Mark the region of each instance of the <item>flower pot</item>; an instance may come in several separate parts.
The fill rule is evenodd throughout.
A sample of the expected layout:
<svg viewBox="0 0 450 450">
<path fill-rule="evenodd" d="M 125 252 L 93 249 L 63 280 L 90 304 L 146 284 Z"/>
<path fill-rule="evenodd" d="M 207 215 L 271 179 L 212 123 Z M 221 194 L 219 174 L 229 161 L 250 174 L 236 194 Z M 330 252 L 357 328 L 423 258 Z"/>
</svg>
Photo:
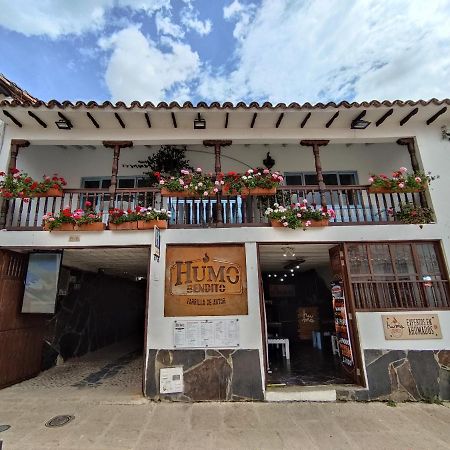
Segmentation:
<svg viewBox="0 0 450 450">
<path fill-rule="evenodd" d="M 121 230 L 135 230 L 138 228 L 137 223 L 137 221 L 130 221 L 126 222 L 123 222 L 118 224 L 114 224 L 110 222 L 108 225 L 109 230 L 114 230 L 112 231 Z"/>
<path fill-rule="evenodd" d="M 30 193 L 30 197 L 63 197 L 63 192 L 61 189 L 51 188 L 45 192 L 40 192 Z"/>
<path fill-rule="evenodd" d="M 324 227 L 329 225 L 329 219 L 323 219 L 321 220 L 312 220 L 310 221 L 311 223 L 308 228 L 313 227 Z"/>
<path fill-rule="evenodd" d="M 282 223 L 277 219 L 270 219 L 270 223 L 272 227 L 276 227 L 287 228 L 285 227 L 284 227 Z"/>
<path fill-rule="evenodd" d="M 275 195 L 276 193 L 276 187 L 270 188 L 262 188 L 258 187 L 254 188 L 248 188 L 244 187 L 242 188 L 240 193 L 234 190 L 230 190 L 229 186 L 225 185 L 222 189 L 222 193 L 225 195 L 231 195 L 235 196 L 239 195 L 244 196 L 256 196 Z"/>
<path fill-rule="evenodd" d="M 420 188 L 414 188 L 394 189 L 383 187 L 373 186 L 375 187 L 369 186 L 368 191 L 370 193 L 389 193 L 387 194 L 396 193 L 412 193 L 421 192 L 425 190 L 425 186 L 424 186 Z"/>
<path fill-rule="evenodd" d="M 87 223 L 76 226 L 75 227 L 75 231 L 102 231 L 105 229 L 105 225 L 101 222 L 94 222 L 92 223 Z"/>
<path fill-rule="evenodd" d="M 160 229 L 167 229 L 167 220 L 165 220 L 159 219 L 161 220 L 156 220 L 144 221 L 142 220 L 138 221 L 138 229 L 147 229 L 145 230 L 153 229 L 155 225 L 156 226 Z"/>
<path fill-rule="evenodd" d="M 63 223 L 58 227 L 51 229 L 49 228 L 49 224 L 48 222 L 44 222 L 43 226 L 43 230 L 46 231 L 74 231 L 74 224 L 70 223 Z"/>
<path fill-rule="evenodd" d="M 201 192 L 197 192 L 193 193 L 192 192 L 187 190 L 181 191 L 170 191 L 165 188 L 161 188 L 161 194 L 163 197 L 167 197 L 188 198 L 202 198 L 213 197 L 217 194 L 213 193 L 209 193 L 208 196 L 204 196 L 199 193 Z"/>
</svg>

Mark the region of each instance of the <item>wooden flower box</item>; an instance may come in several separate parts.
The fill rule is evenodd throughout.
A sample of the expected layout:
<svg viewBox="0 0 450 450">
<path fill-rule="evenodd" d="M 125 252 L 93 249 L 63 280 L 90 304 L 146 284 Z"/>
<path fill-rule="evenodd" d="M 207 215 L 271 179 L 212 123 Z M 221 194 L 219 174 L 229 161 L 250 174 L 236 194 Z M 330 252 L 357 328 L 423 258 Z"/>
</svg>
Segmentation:
<svg viewBox="0 0 450 450">
<path fill-rule="evenodd" d="M 91 223 L 87 223 L 79 225 L 75 225 L 74 230 L 77 231 L 103 231 L 105 228 L 105 224 L 102 222 L 95 222 Z"/>
<path fill-rule="evenodd" d="M 63 197 L 63 192 L 61 189 L 51 188 L 48 191 L 44 192 L 38 192 L 32 193 L 30 194 L 30 198 L 33 197 Z"/>
<path fill-rule="evenodd" d="M 124 222 L 117 224 L 111 223 L 111 221 L 108 225 L 109 230 L 115 231 L 122 230 L 134 230 L 138 229 L 138 222 L 136 221 L 130 221 L 128 222 Z"/>
<path fill-rule="evenodd" d="M 157 220 L 145 221 L 141 220 L 137 222 L 138 225 L 138 229 L 142 229 L 147 230 L 151 229 L 151 230 L 156 226 L 160 229 L 167 229 L 168 224 L 167 220 Z"/>
<path fill-rule="evenodd" d="M 279 220 L 275 219 L 270 219 L 271 228 L 272 227 L 278 227 L 285 228 L 281 222 Z"/>
<path fill-rule="evenodd" d="M 52 232 L 53 231 L 74 231 L 75 227 L 75 225 L 71 223 L 63 223 L 58 227 L 51 229 L 49 228 L 49 224 L 48 222 L 44 222 L 43 226 L 43 230 Z"/>
<path fill-rule="evenodd" d="M 161 188 L 161 195 L 164 197 L 188 198 L 203 198 L 214 197 L 217 195 L 214 193 L 209 193 L 208 196 L 202 196 L 200 192 L 192 193 L 193 192 L 187 190 L 183 191 L 170 191 L 165 188 Z"/>
<path fill-rule="evenodd" d="M 329 225 L 329 219 L 323 219 L 321 220 L 312 220 L 310 221 L 311 223 L 308 228 L 313 227 L 324 227 Z"/>
<path fill-rule="evenodd" d="M 230 195 L 235 196 L 239 195 L 244 196 L 260 196 L 275 195 L 276 193 L 276 187 L 270 188 L 242 188 L 240 193 L 234 190 L 229 190 L 229 186 L 225 185 L 222 189 L 222 193 L 225 195 Z"/>
<path fill-rule="evenodd" d="M 384 193 L 388 194 L 403 193 L 414 193 L 421 192 L 425 190 L 425 186 L 421 188 L 412 188 L 398 189 L 394 190 L 390 188 L 375 186 L 369 186 L 368 191 L 370 193 Z"/>
</svg>

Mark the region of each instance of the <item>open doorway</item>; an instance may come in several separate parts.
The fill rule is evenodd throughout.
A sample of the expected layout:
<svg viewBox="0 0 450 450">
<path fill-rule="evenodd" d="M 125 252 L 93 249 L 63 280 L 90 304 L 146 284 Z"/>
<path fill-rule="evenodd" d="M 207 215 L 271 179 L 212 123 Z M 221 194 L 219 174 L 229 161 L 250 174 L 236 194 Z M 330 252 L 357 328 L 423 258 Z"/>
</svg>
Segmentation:
<svg viewBox="0 0 450 450">
<path fill-rule="evenodd" d="M 348 320 L 348 311 L 345 299 L 345 274 L 339 273 L 342 269 L 339 260 L 336 264 L 335 257 L 339 258 L 339 247 L 334 244 L 268 244 L 259 246 L 261 275 L 265 313 L 266 341 L 267 384 L 274 386 L 305 386 L 351 384 L 356 382 L 356 364 L 352 348 L 352 334 Z"/>
</svg>

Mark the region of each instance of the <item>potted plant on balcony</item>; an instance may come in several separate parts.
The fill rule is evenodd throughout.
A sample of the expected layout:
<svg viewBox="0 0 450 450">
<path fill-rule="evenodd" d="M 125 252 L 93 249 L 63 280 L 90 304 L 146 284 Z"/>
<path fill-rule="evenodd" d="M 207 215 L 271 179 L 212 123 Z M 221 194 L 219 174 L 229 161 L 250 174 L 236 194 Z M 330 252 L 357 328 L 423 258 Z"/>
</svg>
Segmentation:
<svg viewBox="0 0 450 450">
<path fill-rule="evenodd" d="M 294 229 L 303 228 L 304 230 L 310 227 L 321 227 L 328 226 L 329 220 L 335 217 L 335 213 L 334 210 L 323 207 L 318 207 L 314 204 L 308 205 L 306 198 L 300 203 L 296 203 L 286 207 L 275 203 L 274 206 L 266 209 L 265 214 L 270 220 L 272 227 L 281 227 Z"/>
<path fill-rule="evenodd" d="M 48 231 L 103 231 L 105 227 L 102 221 L 102 215 L 93 210 L 91 201 L 86 201 L 83 209 L 79 208 L 72 212 L 70 208 L 65 208 L 56 215 L 54 215 L 50 212 L 45 214 L 43 217 L 43 230 Z"/>
<path fill-rule="evenodd" d="M 422 228 L 422 224 L 428 224 L 434 222 L 434 213 L 431 208 L 419 206 L 409 202 L 407 203 L 402 203 L 399 205 L 399 209 L 395 214 L 396 218 L 401 222 L 405 224 L 418 224 Z M 392 209 L 389 214 L 394 215 Z"/>
<path fill-rule="evenodd" d="M 165 178 L 159 173 L 154 174 L 158 178 L 161 189 L 161 195 L 172 197 L 206 197 L 217 194 L 218 190 L 214 183 L 212 174 L 203 174 L 202 168 L 198 168 L 193 172 L 188 169 L 181 169 L 179 177 L 172 176 Z"/>
<path fill-rule="evenodd" d="M 235 172 L 229 172 L 221 177 L 221 180 L 224 184 L 222 192 L 227 195 L 251 195 L 255 196 L 270 195 L 276 194 L 276 188 L 284 179 L 279 172 L 275 172 L 271 173 L 269 169 L 255 168 L 257 169 L 248 169 L 243 175 Z"/>
<path fill-rule="evenodd" d="M 126 210 L 118 208 L 113 209 L 109 210 L 109 215 L 108 228 L 115 231 L 118 230 L 137 230 L 137 226 L 139 218 L 139 216 L 136 210 L 134 211 L 130 209 Z"/>
<path fill-rule="evenodd" d="M 161 210 L 150 208 L 140 208 L 139 212 L 138 229 L 152 229 L 156 226 L 161 229 L 166 229 L 168 221 L 171 215 L 171 213 L 165 209 L 159 209 Z"/>
<path fill-rule="evenodd" d="M 370 185 L 368 191 L 371 193 L 387 193 L 402 192 L 407 193 L 424 191 L 430 182 L 436 178 L 430 174 L 426 174 L 419 172 L 409 173 L 405 167 L 400 167 L 398 171 L 393 171 L 391 178 L 384 174 L 371 174 L 369 181 Z"/>
<path fill-rule="evenodd" d="M 31 197 L 59 197 L 63 196 L 63 188 L 66 184 L 65 178 L 60 177 L 56 174 L 52 177 L 44 175 L 43 180 L 39 182 L 35 180 L 26 173 L 16 168 L 11 168 L 8 174 L 0 171 L 0 177 L 4 177 L 0 182 L 0 189 L 1 195 L 5 198 L 22 198 L 27 199 Z"/>
</svg>

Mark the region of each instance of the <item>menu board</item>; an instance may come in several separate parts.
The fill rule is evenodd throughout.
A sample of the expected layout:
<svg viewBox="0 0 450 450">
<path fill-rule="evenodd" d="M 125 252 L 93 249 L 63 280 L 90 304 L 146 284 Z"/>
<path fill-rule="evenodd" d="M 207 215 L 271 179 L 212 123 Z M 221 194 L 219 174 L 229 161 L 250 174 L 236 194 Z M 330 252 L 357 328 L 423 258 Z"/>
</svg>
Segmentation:
<svg viewBox="0 0 450 450">
<path fill-rule="evenodd" d="M 348 321 L 346 309 L 344 292 L 342 284 L 342 281 L 332 283 L 331 291 L 332 291 L 335 325 L 336 334 L 338 341 L 339 351 L 342 364 L 347 367 L 353 369 L 354 367 L 354 362 L 349 332 Z"/>
<path fill-rule="evenodd" d="M 174 321 L 174 348 L 212 348 L 239 347 L 239 319 L 212 319 L 210 320 L 192 320 Z"/>
<path fill-rule="evenodd" d="M 307 306 L 305 307 L 301 307 L 297 309 L 297 320 L 298 334 L 299 340 L 311 340 L 313 331 L 320 331 L 320 320 L 319 311 L 318 307 L 314 306 Z"/>
</svg>

